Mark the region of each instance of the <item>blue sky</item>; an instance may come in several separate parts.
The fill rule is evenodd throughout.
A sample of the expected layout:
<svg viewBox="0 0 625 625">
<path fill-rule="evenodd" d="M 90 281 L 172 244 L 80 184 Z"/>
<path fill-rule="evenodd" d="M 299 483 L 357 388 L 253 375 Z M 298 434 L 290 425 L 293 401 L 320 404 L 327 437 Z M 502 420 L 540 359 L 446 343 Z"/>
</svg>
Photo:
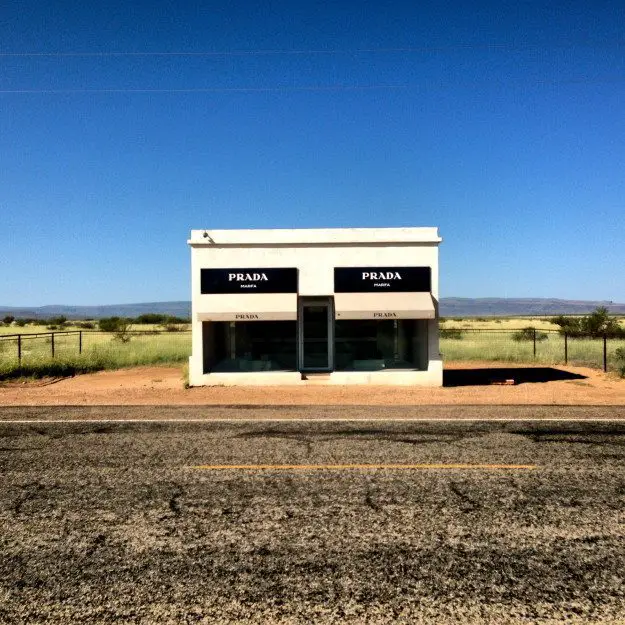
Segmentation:
<svg viewBox="0 0 625 625">
<path fill-rule="evenodd" d="M 441 248 L 441 295 L 471 297 L 552 297 L 625 301 L 625 3 L 616 1 L 383 2 L 379 1 L 143 2 L 14 1 L 3 2 L 0 12 L 0 305 L 97 304 L 189 299 L 189 253 L 186 244 L 190 228 L 243 228 L 439 226 L 444 242 Z"/>
</svg>

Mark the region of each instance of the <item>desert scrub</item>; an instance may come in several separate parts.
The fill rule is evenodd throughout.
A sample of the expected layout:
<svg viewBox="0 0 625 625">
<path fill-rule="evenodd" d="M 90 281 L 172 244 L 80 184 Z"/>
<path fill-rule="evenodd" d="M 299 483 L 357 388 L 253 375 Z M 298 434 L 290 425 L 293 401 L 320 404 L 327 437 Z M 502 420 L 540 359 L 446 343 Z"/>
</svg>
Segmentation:
<svg viewBox="0 0 625 625">
<path fill-rule="evenodd" d="M 625 377 L 625 348 L 619 348 L 615 351 L 615 355 L 617 370 L 621 377 Z"/>
<path fill-rule="evenodd" d="M 93 358 L 88 360 L 83 358 L 69 359 L 54 359 L 39 359 L 23 363 L 12 363 L 0 362 L 0 380 L 19 378 L 70 377 L 80 373 L 89 373 L 94 372 L 108 368 L 107 363 Z"/>
<path fill-rule="evenodd" d="M 611 317 L 606 307 L 599 307 L 588 316 L 578 317 L 569 317 L 561 315 L 557 317 L 552 318 L 551 322 L 559 327 L 562 334 L 566 334 L 570 337 L 599 337 L 606 336 L 610 338 L 618 338 L 625 339 L 625 329 L 620 324 L 620 320 L 616 317 Z"/>
<path fill-rule="evenodd" d="M 463 339 L 463 330 L 455 328 L 441 328 L 439 332 L 441 338 L 457 340 Z"/>
<path fill-rule="evenodd" d="M 518 342 L 521 341 L 542 341 L 547 340 L 548 336 L 547 333 L 541 332 L 537 332 L 535 328 L 531 327 L 526 327 L 512 335 L 512 339 Z"/>
</svg>

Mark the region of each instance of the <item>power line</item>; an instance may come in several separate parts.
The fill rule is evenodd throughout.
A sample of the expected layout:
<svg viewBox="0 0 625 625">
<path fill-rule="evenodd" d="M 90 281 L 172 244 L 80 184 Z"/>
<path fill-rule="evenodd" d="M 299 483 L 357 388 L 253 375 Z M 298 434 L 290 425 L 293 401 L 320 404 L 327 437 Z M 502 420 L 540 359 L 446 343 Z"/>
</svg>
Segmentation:
<svg viewBox="0 0 625 625">
<path fill-rule="evenodd" d="M 92 89 L 24 89 L 0 90 L 0 94 L 69 94 L 107 94 L 128 93 L 145 94 L 190 93 L 222 93 L 289 92 L 333 91 L 350 90 L 378 90 L 407 89 L 412 85 L 382 85 L 357 85 L 299 86 L 253 87 L 220 87 L 198 88 L 114 88 Z"/>
<path fill-rule="evenodd" d="M 444 83 L 426 83 L 342 85 L 306 85 L 300 86 L 230 87 L 182 88 L 106 88 L 28 89 L 0 89 L 0 94 L 9 95 L 13 94 L 18 95 L 38 94 L 51 95 L 128 94 L 185 94 L 291 92 L 328 92 L 351 91 L 404 90 L 420 88 L 431 89 L 458 87 L 484 87 L 532 85 L 547 86 L 589 84 L 608 84 L 625 82 L 625 76 L 614 77 L 584 77 L 565 79 L 532 79 L 512 81 L 483 81 Z"/>
<path fill-rule="evenodd" d="M 457 50 L 523 50 L 553 48 L 591 47 L 620 46 L 625 45 L 625 40 L 599 41 L 585 41 L 554 43 L 502 43 L 472 44 L 459 44 L 378 48 L 332 49 L 261 49 L 239 50 L 203 51 L 82 51 L 21 52 L 11 51 L 0 52 L 0 57 L 180 57 L 261 56 L 361 54 L 381 54 L 439 52 Z"/>
</svg>

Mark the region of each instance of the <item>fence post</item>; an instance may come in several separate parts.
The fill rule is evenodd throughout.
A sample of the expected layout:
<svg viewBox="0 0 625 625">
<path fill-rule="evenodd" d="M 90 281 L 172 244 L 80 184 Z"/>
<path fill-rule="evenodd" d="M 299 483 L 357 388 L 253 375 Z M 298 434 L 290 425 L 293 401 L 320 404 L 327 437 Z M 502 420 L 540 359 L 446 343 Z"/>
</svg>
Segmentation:
<svg viewBox="0 0 625 625">
<path fill-rule="evenodd" d="M 79 354 L 82 354 L 82 330 L 80 330 L 79 333 Z"/>
<path fill-rule="evenodd" d="M 21 335 L 22 334 L 18 334 L 17 345 L 18 362 L 21 364 L 22 354 Z"/>
<path fill-rule="evenodd" d="M 565 364 L 568 364 L 568 334 L 566 331 L 564 334 L 564 354 Z"/>
<path fill-rule="evenodd" d="M 534 327 L 533 332 L 533 353 L 534 359 L 536 356 L 536 330 Z"/>
<path fill-rule="evenodd" d="M 53 331 L 51 334 L 51 357 L 54 358 L 55 356 L 55 335 Z"/>
<path fill-rule="evenodd" d="M 603 371 L 607 373 L 607 336 L 605 333 L 603 336 Z"/>
</svg>

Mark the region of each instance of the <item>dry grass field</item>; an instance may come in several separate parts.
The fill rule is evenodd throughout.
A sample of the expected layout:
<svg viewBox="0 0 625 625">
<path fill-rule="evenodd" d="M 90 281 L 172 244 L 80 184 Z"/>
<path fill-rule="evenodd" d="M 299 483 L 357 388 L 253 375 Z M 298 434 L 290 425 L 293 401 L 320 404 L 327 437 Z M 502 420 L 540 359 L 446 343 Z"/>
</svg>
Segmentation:
<svg viewBox="0 0 625 625">
<path fill-rule="evenodd" d="M 191 352 L 191 335 L 186 325 L 175 326 L 177 332 L 162 332 L 162 326 L 139 324 L 132 328 L 141 332 L 132 336 L 128 342 L 117 340 L 114 334 L 86 330 L 79 336 L 79 327 L 69 325 L 65 329 L 75 333 L 71 334 L 56 333 L 54 339 L 49 336 L 36 336 L 37 332 L 49 332 L 45 326 L 0 326 L 0 379 L 19 376 L 68 375 L 142 365 L 173 363 L 185 363 Z M 557 327 L 543 317 L 499 318 L 449 319 L 441 320 L 442 332 L 440 346 L 444 359 L 448 361 L 491 361 L 559 365 L 565 363 L 564 337 L 554 331 Z M 601 339 L 568 339 L 568 364 L 601 368 L 603 364 L 603 343 Z M 607 360 L 609 369 L 616 370 L 625 364 L 617 359 L 617 349 L 625 347 L 625 340 L 610 339 L 608 343 Z M 536 327 L 539 333 L 535 354 L 532 340 L 515 340 L 515 334 L 524 327 Z M 19 348 L 16 338 L 7 337 L 18 332 L 23 334 Z M 21 349 L 21 364 L 18 358 L 18 348 Z"/>
<path fill-rule="evenodd" d="M 559 326 L 552 323 L 549 316 L 525 316 L 523 317 L 449 317 L 441 319 L 441 327 L 450 328 L 472 328 L 486 330 L 516 330 L 526 327 L 532 327 L 538 330 L 558 330 Z M 620 324 L 625 328 L 625 317 L 617 317 Z M 575 315 L 566 315 L 570 317 L 575 317 Z"/>
<path fill-rule="evenodd" d="M 10 325 L 0 323 L 0 336 L 19 333 L 24 334 L 47 333 L 54 331 L 77 331 L 82 330 L 86 333 L 92 331 L 97 330 L 97 320 L 94 324 L 94 328 L 88 329 L 83 328 L 75 322 L 70 321 L 61 328 L 52 329 L 42 325 L 35 325 L 31 323 L 22 326 L 18 326 L 14 323 Z M 147 332 L 154 331 L 163 331 L 163 326 L 159 324 L 133 324 L 130 330 Z M 190 324 L 184 324 L 174 324 L 178 329 L 178 331 L 190 331 L 191 327 Z"/>
<path fill-rule="evenodd" d="M 234 423 L 138 423 L 0 424 L 0 623 L 395 623 L 499 625 L 625 623 L 625 427 L 624 423 L 544 423 L 517 421 L 504 423 L 244 422 Z M 198 465 L 272 464 L 317 465 L 396 463 L 492 465 L 460 469 L 198 469 Z M 2 409 L 3 418 L 24 417 L 23 409 Z M 529 465 L 535 468 L 499 468 L 503 465 Z"/>
<path fill-rule="evenodd" d="M 81 337 L 72 326 L 68 330 L 73 334 L 55 333 L 54 340 L 54 356 L 52 356 L 52 338 L 49 331 L 44 328 L 27 326 L 18 330 L 27 330 L 21 340 L 21 368 L 26 376 L 33 375 L 39 377 L 47 375 L 70 375 L 74 372 L 86 372 L 136 366 L 149 364 L 180 363 L 187 361 L 191 351 L 191 335 L 189 331 L 157 332 L 156 327 L 138 326 L 138 332 L 132 335 L 127 343 L 116 339 L 114 334 L 89 331 L 83 331 Z M 0 334 L 0 377 L 12 377 L 19 366 L 17 339 L 3 338 Z M 44 334 L 36 337 L 43 330 Z"/>
<path fill-rule="evenodd" d="M 447 317 L 441 319 L 441 326 L 451 328 L 472 328 L 488 330 L 514 330 L 526 327 L 534 327 L 541 330 L 557 330 L 558 326 L 550 322 L 551 317 L 545 316 L 524 316 L 520 317 Z M 45 325 L 36 325 L 30 324 L 20 327 L 14 324 L 7 326 L 0 323 L 0 335 L 7 334 L 49 332 Z M 158 324 L 134 324 L 131 329 L 137 330 L 154 331 L 162 330 L 162 326 Z M 81 327 L 70 321 L 63 329 L 77 332 Z M 190 330 L 190 324 L 177 324 L 180 330 Z M 618 316 L 618 320 L 625 328 L 625 316 Z M 568 315 L 574 317 L 576 315 Z"/>
</svg>

